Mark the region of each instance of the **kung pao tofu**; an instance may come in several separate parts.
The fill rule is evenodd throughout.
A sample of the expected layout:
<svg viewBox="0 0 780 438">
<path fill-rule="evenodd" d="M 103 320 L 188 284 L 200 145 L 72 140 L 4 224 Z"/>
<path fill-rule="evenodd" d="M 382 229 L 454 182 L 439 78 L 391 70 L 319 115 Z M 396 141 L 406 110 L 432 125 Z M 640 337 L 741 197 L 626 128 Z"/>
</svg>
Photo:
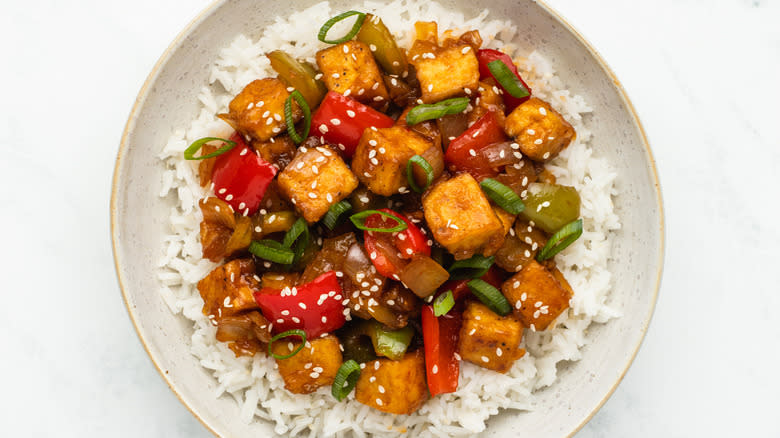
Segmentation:
<svg viewBox="0 0 780 438">
<path fill-rule="evenodd" d="M 456 36 L 449 30 L 440 35 L 436 22 L 417 22 L 412 47 L 402 49 L 378 17 L 363 14 L 354 32 L 338 40 L 319 39 L 333 45 L 316 53 L 316 66 L 278 50 L 267 55 L 277 76 L 253 80 L 229 103 L 228 112 L 218 115 L 236 131 L 229 139 L 203 138 L 186 150 L 186 159 L 199 160 L 197 174 L 209 194 L 198 202 L 201 214 L 200 237 L 203 258 L 220 264 L 196 285 L 203 300 L 203 312 L 216 328 L 215 336 L 238 356 L 271 355 L 288 391 L 304 395 L 327 387 L 339 401 L 353 393 L 357 401 L 380 411 L 401 415 L 416 412 L 428 398 L 457 390 L 461 361 L 504 374 L 525 354 L 523 332 L 549 330 L 569 307 L 574 292 L 555 262 L 555 256 L 582 234 L 579 195 L 574 188 L 560 185 L 545 166 L 575 139 L 574 129 L 549 103 L 534 97 L 509 55 L 482 46 L 482 38 L 476 29 Z"/>
</svg>

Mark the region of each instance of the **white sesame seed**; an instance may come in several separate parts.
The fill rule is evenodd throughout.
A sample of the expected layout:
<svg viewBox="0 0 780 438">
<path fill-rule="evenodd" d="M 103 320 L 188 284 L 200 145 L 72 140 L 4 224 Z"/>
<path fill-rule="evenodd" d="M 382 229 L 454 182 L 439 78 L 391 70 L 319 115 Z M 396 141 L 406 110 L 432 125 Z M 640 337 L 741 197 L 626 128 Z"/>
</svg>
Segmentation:
<svg viewBox="0 0 780 438">
<path fill-rule="evenodd" d="M 534 305 L 535 308 L 538 308 L 542 306 L 543 304 L 543 302 L 541 301 L 537 301 Z"/>
<path fill-rule="evenodd" d="M 318 174 L 318 167 L 316 165 L 312 165 L 312 171 L 315 175 Z"/>
<path fill-rule="evenodd" d="M 374 365 L 374 369 L 377 370 L 380 368 L 381 363 L 379 361 L 375 361 Z"/>
<path fill-rule="evenodd" d="M 379 82 L 375 82 L 372 86 L 371 88 L 372 90 L 376 90 L 379 86 Z"/>
<path fill-rule="evenodd" d="M 482 356 L 481 359 L 483 362 L 487 363 L 489 362 L 489 358 L 485 356 Z"/>
<path fill-rule="evenodd" d="M 315 372 L 311 372 L 313 373 L 310 373 L 310 377 L 314 379 L 316 379 L 320 377 L 320 373 Z"/>
<path fill-rule="evenodd" d="M 309 192 L 308 195 L 308 197 L 312 199 L 316 199 L 317 198 L 317 194 L 312 192 Z"/>
<path fill-rule="evenodd" d="M 376 399 L 376 403 L 378 406 L 382 406 L 383 404 L 382 400 L 378 398 Z"/>
<path fill-rule="evenodd" d="M 379 165 L 379 163 L 378 159 L 374 158 L 371 158 L 370 161 L 373 165 Z"/>
<path fill-rule="evenodd" d="M 431 371 L 432 371 L 432 374 L 437 374 L 438 372 L 438 366 L 435 364 L 434 364 Z"/>
<path fill-rule="evenodd" d="M 346 113 L 350 118 L 354 118 L 356 115 L 356 113 L 355 112 L 351 110 L 347 110 Z"/>
<path fill-rule="evenodd" d="M 469 153 L 471 156 L 475 156 L 477 155 L 475 150 L 473 149 L 469 149 Z"/>
<path fill-rule="evenodd" d="M 227 189 L 224 188 L 220 189 L 218 193 L 221 194 L 223 194 L 227 191 L 225 190 Z"/>
<path fill-rule="evenodd" d="M 377 48 L 374 44 L 370 44 L 370 46 L 369 47 L 372 52 L 374 52 L 378 49 Z"/>
<path fill-rule="evenodd" d="M 547 112 L 545 108 L 540 106 L 538 110 L 540 114 L 544 116 L 545 115 L 547 115 Z"/>
<path fill-rule="evenodd" d="M 339 119 L 335 118 L 334 118 L 329 121 L 335 126 L 337 126 L 341 124 L 341 121 Z"/>
<path fill-rule="evenodd" d="M 470 336 L 474 334 L 476 332 L 476 328 L 472 328 L 472 329 L 469 333 Z"/>
<path fill-rule="evenodd" d="M 343 94 L 345 97 L 350 95 L 352 90 L 351 89 L 347 89 Z"/>
<path fill-rule="evenodd" d="M 273 118 L 277 121 L 281 121 L 282 119 L 281 115 L 277 113 L 273 115 Z"/>
<path fill-rule="evenodd" d="M 281 324 L 282 323 L 284 322 L 284 319 L 280 319 L 282 318 L 278 319 L 277 318 L 277 323 Z"/>
<path fill-rule="evenodd" d="M 540 145 L 544 142 L 543 141 L 542 139 L 536 139 L 533 144 Z"/>
<path fill-rule="evenodd" d="M 518 300 L 515 304 L 515 308 L 518 309 L 520 309 L 522 306 L 522 301 Z"/>
<path fill-rule="evenodd" d="M 325 124 L 321 124 L 318 129 L 323 134 L 327 133 L 328 132 L 328 128 Z"/>
<path fill-rule="evenodd" d="M 293 316 L 291 319 L 296 323 L 300 323 L 300 319 L 297 317 Z"/>
<path fill-rule="evenodd" d="M 298 303 L 298 304 L 300 308 L 306 310 L 307 307 L 305 303 L 301 302 Z"/>
<path fill-rule="evenodd" d="M 227 201 L 231 201 L 233 199 L 233 195 L 232 194 L 228 194 L 225 199 Z"/>
<path fill-rule="evenodd" d="M 381 96 L 375 96 L 372 100 L 378 102 L 383 100 L 385 99 Z"/>
<path fill-rule="evenodd" d="M 339 78 L 339 74 L 337 73 L 333 73 L 331 76 L 334 78 Z"/>
<path fill-rule="evenodd" d="M 543 156 L 543 159 L 548 159 L 550 155 L 550 152 L 546 152 Z"/>
<path fill-rule="evenodd" d="M 471 47 L 469 46 L 464 47 L 461 51 L 463 55 L 464 54 L 468 53 L 471 49 Z"/>
</svg>

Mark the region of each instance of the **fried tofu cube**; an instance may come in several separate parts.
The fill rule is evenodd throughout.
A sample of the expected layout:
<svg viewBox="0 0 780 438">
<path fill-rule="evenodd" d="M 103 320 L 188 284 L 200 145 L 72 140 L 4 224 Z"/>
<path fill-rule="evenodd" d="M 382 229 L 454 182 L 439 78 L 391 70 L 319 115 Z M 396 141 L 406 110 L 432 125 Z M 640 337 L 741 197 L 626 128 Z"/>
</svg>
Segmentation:
<svg viewBox="0 0 780 438">
<path fill-rule="evenodd" d="M 573 295 L 570 286 L 565 286 L 556 278 L 555 274 L 534 260 L 530 260 L 519 272 L 502 284 L 502 292 L 514 309 L 514 314 L 525 326 L 535 330 L 545 330 L 551 322 L 569 307 L 569 301 Z"/>
<path fill-rule="evenodd" d="M 424 53 L 413 61 L 417 78 L 420 84 L 422 94 L 421 98 L 424 103 L 434 103 L 451 97 L 462 96 L 473 93 L 478 89 L 479 75 L 478 61 L 475 52 L 471 46 L 463 42 L 455 46 L 441 50 L 436 53 Z"/>
<path fill-rule="evenodd" d="M 456 260 L 466 259 L 478 252 L 490 257 L 503 243 L 504 226 L 497 216 L 476 180 L 469 173 L 462 173 L 454 178 L 438 183 L 425 194 L 422 203 L 426 221 L 436 241 L 453 254 Z"/>
<path fill-rule="evenodd" d="M 277 78 L 266 78 L 251 82 L 229 103 L 229 114 L 218 115 L 240 133 L 257 141 L 264 142 L 275 136 L 286 129 L 284 113 L 284 104 L 290 94 L 285 84 Z M 293 113 L 293 119 L 297 122 L 302 116 L 302 111 L 294 100 L 292 105 Z"/>
<path fill-rule="evenodd" d="M 433 146 L 431 142 L 404 126 L 397 125 L 388 128 L 372 129 L 367 129 L 361 138 L 352 161 L 352 169 L 363 184 L 373 193 L 384 196 L 388 196 L 397 193 L 408 186 L 406 175 L 406 166 L 409 159 L 415 155 L 420 155 Z"/>
<path fill-rule="evenodd" d="M 323 75 L 322 79 L 328 89 L 351 97 L 361 102 L 377 106 L 384 106 L 389 100 L 389 95 L 381 73 L 371 52 L 368 45 L 359 41 L 349 41 L 317 52 L 316 61 Z"/>
<path fill-rule="evenodd" d="M 502 208 L 497 206 L 493 206 L 493 210 L 496 215 L 500 221 L 503 227 L 503 234 L 506 235 L 510 230 L 515 222 L 516 216 L 508 212 Z"/>
<path fill-rule="evenodd" d="M 214 269 L 204 278 L 198 282 L 197 287 L 204 302 L 203 313 L 211 319 L 218 321 L 223 317 L 231 316 L 249 310 L 258 308 L 252 293 L 260 289 L 258 281 L 254 278 L 255 272 L 254 262 L 250 259 L 236 259 Z"/>
<path fill-rule="evenodd" d="M 505 128 L 506 133 L 515 138 L 523 154 L 536 162 L 546 162 L 557 156 L 562 150 L 566 148 L 575 137 L 575 132 L 572 126 L 556 111 L 546 102 L 538 98 L 532 97 L 518 106 L 506 117 Z"/>
<path fill-rule="evenodd" d="M 285 383 L 285 389 L 295 394 L 309 394 L 321 387 L 331 386 L 342 363 L 342 355 L 338 338 L 332 335 L 309 340 L 306 345 L 295 355 L 286 359 L 276 359 L 279 371 Z M 284 356 L 289 354 L 300 346 L 301 342 L 279 340 L 272 344 L 272 351 L 275 355 Z"/>
<path fill-rule="evenodd" d="M 424 354 L 422 350 L 418 350 L 412 353 L 407 353 L 399 362 L 388 359 L 380 359 L 366 363 L 365 368 L 361 373 L 356 386 L 355 397 L 359 402 L 384 412 L 402 415 L 408 415 L 418 410 L 428 397 Z"/>
<path fill-rule="evenodd" d="M 512 366 L 514 362 L 525 354 L 525 350 L 518 347 L 523 335 L 523 325 L 511 315 L 507 316 L 500 316 L 481 303 L 474 301 L 469 301 L 463 313 L 463 323 L 460 330 L 457 351 L 463 359 L 485 368 L 505 374 Z"/>
<path fill-rule="evenodd" d="M 278 179 L 280 192 L 295 205 L 297 209 L 309 223 L 315 222 L 325 215 L 331 206 L 345 198 L 358 186 L 358 180 L 337 152 L 325 146 L 319 146 L 315 148 L 300 148 L 298 153 L 293 160 L 279 175 Z"/>
</svg>

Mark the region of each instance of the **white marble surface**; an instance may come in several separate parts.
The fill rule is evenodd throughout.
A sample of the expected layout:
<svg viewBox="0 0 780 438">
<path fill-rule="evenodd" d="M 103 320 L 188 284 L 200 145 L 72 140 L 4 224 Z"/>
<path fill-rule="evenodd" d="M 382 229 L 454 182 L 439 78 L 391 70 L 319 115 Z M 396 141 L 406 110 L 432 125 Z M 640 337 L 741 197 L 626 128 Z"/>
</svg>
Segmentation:
<svg viewBox="0 0 780 438">
<path fill-rule="evenodd" d="M 650 136 L 664 189 L 668 239 L 665 276 L 655 317 L 638 357 L 619 389 L 577 437 L 780 436 L 777 395 L 780 390 L 780 288 L 777 284 L 780 204 L 780 147 L 777 102 L 780 97 L 780 2 L 776 0 L 658 0 L 645 2 L 550 0 L 553 5 L 601 51 L 629 92 Z M 118 293 L 109 241 L 108 197 L 114 160 L 125 119 L 149 69 L 178 32 L 209 0 L 139 0 L 117 3 L 94 0 L 63 2 L 33 0 L 26 2 L 3 2 L 0 37 L 3 59 L 0 69 L 0 219 L 3 304 L 0 308 L 0 375 L 4 376 L 0 399 L 0 435 L 11 437 L 207 437 L 211 436 L 182 406 L 154 370 L 132 328 Z"/>
</svg>

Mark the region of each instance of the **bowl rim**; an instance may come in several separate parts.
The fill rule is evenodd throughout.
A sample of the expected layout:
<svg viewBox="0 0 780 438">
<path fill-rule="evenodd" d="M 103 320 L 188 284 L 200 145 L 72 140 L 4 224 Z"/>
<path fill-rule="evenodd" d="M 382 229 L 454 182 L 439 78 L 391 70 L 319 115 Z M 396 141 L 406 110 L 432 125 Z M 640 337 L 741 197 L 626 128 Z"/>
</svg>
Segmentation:
<svg viewBox="0 0 780 438">
<path fill-rule="evenodd" d="M 121 267 L 122 263 L 119 247 L 118 211 L 117 207 L 121 164 L 128 148 L 128 138 L 131 130 L 135 125 L 141 106 L 147 99 L 150 87 L 170 58 L 172 53 L 199 23 L 224 4 L 228 0 L 213 0 L 188 23 L 176 36 L 161 55 L 146 78 L 133 104 L 123 131 L 113 173 L 110 204 L 110 225 L 113 257 L 118 283 L 124 304 L 139 340 L 158 373 L 174 394 L 190 413 L 208 430 L 218 438 L 224 437 L 198 413 L 177 390 L 171 376 L 165 372 L 147 344 L 143 332 L 140 328 L 135 312 L 130 304 Z M 665 248 L 665 220 L 664 207 L 660 181 L 656 164 L 646 133 L 635 108 L 626 91 L 612 69 L 597 50 L 559 13 L 543 0 L 532 0 L 569 32 L 586 48 L 602 69 L 608 74 L 620 98 L 629 110 L 633 123 L 638 130 L 642 144 L 652 172 L 659 215 L 659 250 L 657 264 L 656 280 L 649 311 L 641 329 L 641 336 L 637 344 L 631 352 L 620 374 L 604 396 L 565 438 L 571 438 L 589 422 L 613 394 L 626 375 L 634 361 L 643 343 L 656 308 L 664 266 Z"/>
</svg>

